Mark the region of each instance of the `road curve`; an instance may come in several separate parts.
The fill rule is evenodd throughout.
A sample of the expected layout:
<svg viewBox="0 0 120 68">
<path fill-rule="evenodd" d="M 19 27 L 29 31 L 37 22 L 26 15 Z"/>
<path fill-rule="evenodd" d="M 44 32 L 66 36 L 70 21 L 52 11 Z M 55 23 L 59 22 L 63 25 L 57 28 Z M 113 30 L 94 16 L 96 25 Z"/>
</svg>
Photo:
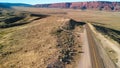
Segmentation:
<svg viewBox="0 0 120 68">
<path fill-rule="evenodd" d="M 98 47 L 96 46 L 98 46 L 95 41 L 93 37 L 92 31 L 91 30 L 89 26 L 88 25 L 87 23 L 85 26 L 87 33 L 88 41 L 89 45 L 90 53 L 91 60 L 92 68 L 105 68 L 104 64 L 98 50 Z"/>
</svg>

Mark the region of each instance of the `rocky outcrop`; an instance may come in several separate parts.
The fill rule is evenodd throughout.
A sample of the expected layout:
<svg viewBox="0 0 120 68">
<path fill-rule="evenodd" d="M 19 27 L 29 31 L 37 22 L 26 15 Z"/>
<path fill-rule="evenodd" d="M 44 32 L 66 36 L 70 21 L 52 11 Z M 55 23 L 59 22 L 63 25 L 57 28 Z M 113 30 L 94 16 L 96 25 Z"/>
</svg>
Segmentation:
<svg viewBox="0 0 120 68">
<path fill-rule="evenodd" d="M 51 8 L 69 8 L 71 4 L 72 3 L 56 3 L 49 6 Z"/>
<path fill-rule="evenodd" d="M 67 8 L 80 9 L 84 10 L 87 9 L 101 10 L 112 11 L 120 11 L 120 2 L 113 2 L 99 1 L 94 1 L 92 2 L 79 2 L 65 3 L 61 3 L 47 4 L 38 4 L 33 6 L 35 7 L 48 8 Z"/>
<path fill-rule="evenodd" d="M 70 8 L 71 3 L 56 3 L 52 4 L 38 4 L 34 5 L 34 7 L 38 7 L 45 8 Z"/>
</svg>

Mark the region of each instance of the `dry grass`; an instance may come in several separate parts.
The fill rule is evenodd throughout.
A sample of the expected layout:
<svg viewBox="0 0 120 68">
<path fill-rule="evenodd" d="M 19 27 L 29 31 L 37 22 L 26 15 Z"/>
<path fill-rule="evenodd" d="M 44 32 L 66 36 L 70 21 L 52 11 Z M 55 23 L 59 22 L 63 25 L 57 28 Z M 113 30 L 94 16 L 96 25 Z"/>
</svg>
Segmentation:
<svg viewBox="0 0 120 68">
<path fill-rule="evenodd" d="M 29 24 L 27 24 L 23 26 L 8 28 L 3 30 L 3 29 L 0 30 L 4 31 L 4 35 L 2 34 L 4 37 L 0 39 L 3 41 L 0 41 L 0 47 L 1 45 L 0 54 L 0 68 L 29 68 L 27 67 L 32 68 L 46 68 L 46 65 L 50 63 L 50 62 L 55 60 L 56 59 L 58 54 L 56 53 L 58 52 L 56 48 L 56 41 L 54 36 L 50 36 L 52 35 L 50 33 L 53 28 L 56 28 L 62 24 L 60 23 L 64 23 L 62 22 L 58 22 L 57 20 L 61 18 L 55 17 L 49 17 L 47 18 L 38 20 L 33 22 Z M 1 33 L 3 33 L 2 31 Z M 59 23 L 56 23 L 57 22 Z"/>
<path fill-rule="evenodd" d="M 46 68 L 49 63 L 54 62 L 58 59 L 59 53 L 60 50 L 55 46 L 59 43 L 57 43 L 57 39 L 55 36 L 51 35 L 51 31 L 54 29 L 56 29 L 66 22 L 65 18 L 72 18 L 79 21 L 87 21 L 101 23 L 106 25 L 103 26 L 105 26 L 119 30 L 120 28 L 119 29 L 120 24 L 119 23 L 119 19 L 120 17 L 119 12 L 112 12 L 94 11 L 87 10 L 85 11 L 69 9 L 59 9 L 53 8 L 55 9 L 36 8 L 28 8 L 18 7 L 20 8 L 16 8 L 20 11 L 28 11 L 34 13 L 45 14 L 52 15 L 52 16 L 33 21 L 31 23 L 20 26 L 9 28 L 4 29 L 0 29 L 0 64 L 0 68 Z M 78 59 L 80 55 L 75 57 L 75 62 L 71 62 L 73 63 L 71 65 L 67 65 L 67 68 L 71 68 L 75 67 L 76 60 Z M 78 48 L 81 46 L 75 46 L 74 49 L 75 47 L 78 51 L 82 48 Z M 74 36 L 76 37 L 74 37 L 76 41 L 77 42 L 78 42 L 77 38 L 77 35 Z M 78 27 L 74 30 L 76 31 L 80 30 Z M 28 19 L 31 20 L 32 18 Z M 76 44 L 77 45 L 79 44 L 76 43 Z M 114 26 L 113 24 L 114 22 Z"/>
<path fill-rule="evenodd" d="M 56 47 L 58 43 L 57 42 L 57 38 L 52 33 L 51 35 L 51 31 L 53 31 L 53 29 L 57 29 L 67 21 L 65 21 L 66 19 L 64 18 L 55 16 L 52 16 L 45 18 L 34 21 L 28 24 L 27 24 L 20 26 L 8 28 L 2 29 L 0 29 L 1 30 L 0 33 L 0 52 L 0 68 L 46 68 L 47 66 L 48 65 L 52 63 L 56 63 L 56 61 L 61 60 L 57 58 L 60 56 L 61 47 L 60 49 Z M 74 62 L 70 62 L 73 63 L 66 66 L 68 68 L 72 68 L 76 66 L 75 61 L 77 64 L 77 61 L 76 61 L 79 56 L 80 55 L 76 55 L 75 59 L 74 57 Z M 79 54 L 78 52 L 80 51 L 81 47 L 80 48 L 77 41 L 74 41 L 75 43 L 71 49 L 72 51 L 72 48 L 77 49 L 77 54 Z M 64 33 L 64 31 L 61 36 L 63 38 L 67 36 L 66 40 L 62 42 L 64 43 L 65 41 L 68 42 L 69 40 L 73 40 L 74 39 L 69 39 L 69 37 L 68 33 Z M 64 47 L 63 49 L 65 49 Z"/>
<path fill-rule="evenodd" d="M 16 9 L 23 11 L 35 12 L 36 14 L 36 12 L 39 13 L 47 14 L 54 15 L 58 16 L 63 17 L 71 18 L 79 21 L 90 21 L 91 23 L 104 24 L 103 26 L 109 27 L 117 30 L 120 30 L 120 22 L 119 17 L 120 19 L 120 13 L 118 12 L 112 12 L 98 11 L 87 10 L 83 10 L 75 9 L 77 10 L 71 9 L 65 9 L 51 8 L 29 8 L 17 7 Z M 55 13 L 57 14 L 54 14 Z"/>
</svg>

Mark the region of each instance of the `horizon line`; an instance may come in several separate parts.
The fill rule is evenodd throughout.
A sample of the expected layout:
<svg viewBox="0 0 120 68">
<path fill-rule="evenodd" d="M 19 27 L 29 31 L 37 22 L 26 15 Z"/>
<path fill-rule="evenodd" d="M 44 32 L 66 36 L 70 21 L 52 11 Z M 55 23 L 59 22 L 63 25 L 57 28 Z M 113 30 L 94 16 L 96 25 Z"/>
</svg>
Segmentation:
<svg viewBox="0 0 120 68">
<path fill-rule="evenodd" d="M 34 4 L 31 4 L 31 3 L 23 3 L 21 2 L 22 3 L 18 2 L 18 4 L 30 4 L 30 5 L 35 5 L 35 4 L 73 3 L 73 2 L 55 2 L 53 3 L 51 2 L 51 3 L 34 3 Z M 120 2 L 120 1 L 76 1 L 76 2 Z M 14 4 L 17 4 L 17 2 L 0 2 L 0 3 L 14 3 Z M 74 2 L 75 3 L 75 2 Z"/>
</svg>

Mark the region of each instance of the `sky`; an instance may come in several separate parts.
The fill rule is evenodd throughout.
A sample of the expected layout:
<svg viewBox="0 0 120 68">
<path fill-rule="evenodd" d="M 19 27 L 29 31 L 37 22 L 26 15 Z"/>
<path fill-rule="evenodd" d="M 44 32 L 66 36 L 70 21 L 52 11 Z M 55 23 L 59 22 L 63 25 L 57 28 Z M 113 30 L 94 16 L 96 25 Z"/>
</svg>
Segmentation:
<svg viewBox="0 0 120 68">
<path fill-rule="evenodd" d="M 0 2 L 4 2 L 15 3 L 21 3 L 34 4 L 42 4 L 53 3 L 66 2 L 78 2 L 91 1 L 116 1 L 120 2 L 120 0 L 0 0 Z"/>
</svg>

